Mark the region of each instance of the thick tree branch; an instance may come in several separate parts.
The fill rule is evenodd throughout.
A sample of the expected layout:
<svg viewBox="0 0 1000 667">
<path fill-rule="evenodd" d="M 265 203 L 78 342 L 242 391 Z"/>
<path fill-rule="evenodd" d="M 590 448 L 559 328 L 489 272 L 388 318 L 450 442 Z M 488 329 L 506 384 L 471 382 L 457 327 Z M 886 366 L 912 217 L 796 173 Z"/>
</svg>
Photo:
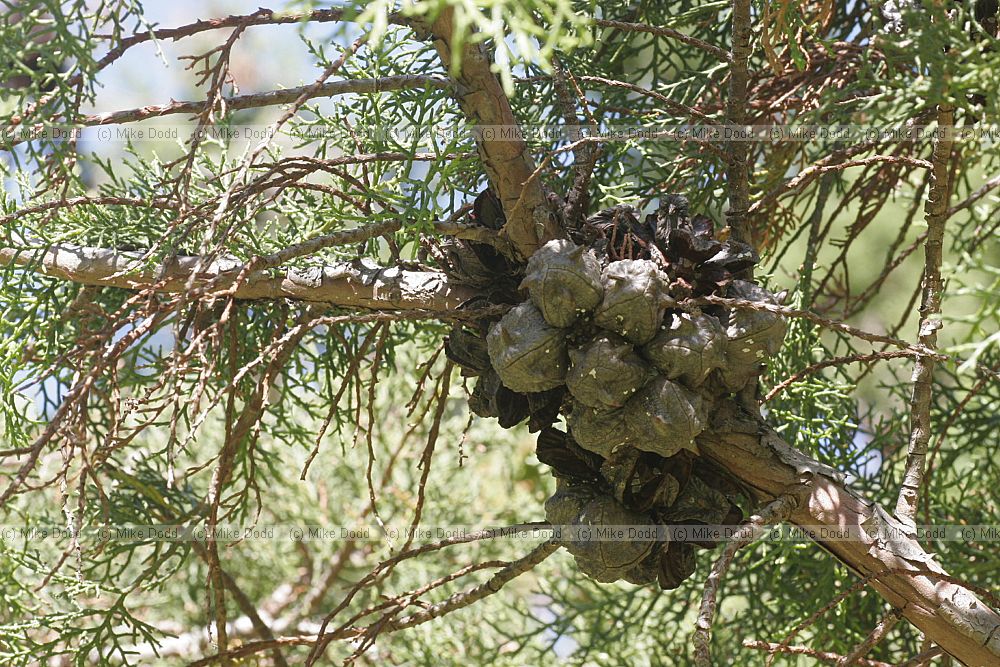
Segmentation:
<svg viewBox="0 0 1000 667">
<path fill-rule="evenodd" d="M 490 140 L 478 135 L 477 145 L 489 182 L 500 200 L 507 219 L 501 233 L 510 243 L 515 254 L 527 257 L 548 240 L 562 236 L 558 223 L 552 215 L 541 182 L 531 178 L 535 165 L 525 142 L 519 137 Z M 455 28 L 453 10 L 446 7 L 429 27 L 434 37 L 434 45 L 445 67 L 452 70 L 457 59 L 460 63 L 460 71 L 452 71 L 459 105 L 470 121 L 477 126 L 501 126 L 515 130 L 518 125 L 508 99 L 491 67 L 491 61 L 483 45 L 466 40 L 457 55 L 452 49 Z"/>
<path fill-rule="evenodd" d="M 789 520 L 804 526 L 823 526 L 860 537 L 856 540 L 817 541 L 838 559 L 863 576 L 870 576 L 873 588 L 891 605 L 939 646 L 965 664 L 976 667 L 1000 664 L 1000 615 L 981 601 L 969 588 L 958 584 L 915 539 L 910 538 L 908 529 L 878 505 L 864 499 L 846 485 L 843 474 L 810 458 L 785 442 L 756 415 L 749 414 L 734 402 L 726 402 L 715 411 L 712 428 L 696 440 L 700 451 L 758 492 L 760 502 L 790 493 L 799 501 Z"/>
<path fill-rule="evenodd" d="M 443 312 L 453 311 L 478 293 L 474 289 L 453 283 L 444 273 L 377 266 L 366 259 L 303 270 L 289 270 L 280 276 L 262 272 L 252 272 L 232 293 L 237 299 L 269 299 L 286 298 L 341 306 L 393 310 L 419 309 Z M 89 285 L 139 289 L 153 288 L 157 291 L 174 293 L 185 291 L 199 260 L 197 256 L 179 256 L 160 272 L 141 265 L 142 253 L 90 247 L 57 245 L 43 251 L 30 251 L 0 248 L 0 266 L 16 265 L 46 275 Z M 194 278 L 193 287 L 209 286 L 220 291 L 231 287 L 244 268 L 244 264 L 232 259 L 220 259 L 210 264 Z"/>
<path fill-rule="evenodd" d="M 254 262 L 254 269 L 274 268 L 295 258 L 315 253 L 325 248 L 363 242 L 377 237 L 386 236 L 401 230 L 403 226 L 399 219 L 335 232 L 311 238 L 260 258 Z M 435 231 L 458 238 L 471 240 L 481 243 L 492 244 L 496 242 L 496 232 L 486 227 L 444 222 L 434 224 Z"/>
</svg>

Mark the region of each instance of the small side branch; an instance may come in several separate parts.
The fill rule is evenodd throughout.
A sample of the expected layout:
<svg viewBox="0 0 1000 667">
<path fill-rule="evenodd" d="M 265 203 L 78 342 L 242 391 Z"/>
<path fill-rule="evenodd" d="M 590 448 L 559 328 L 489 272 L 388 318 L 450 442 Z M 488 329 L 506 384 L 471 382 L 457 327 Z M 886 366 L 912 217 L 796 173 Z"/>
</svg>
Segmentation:
<svg viewBox="0 0 1000 667">
<path fill-rule="evenodd" d="M 711 630 L 716 609 L 718 592 L 723 578 L 734 558 L 737 551 L 755 541 L 763 532 L 765 526 L 780 522 L 788 518 L 797 505 L 796 498 L 786 495 L 778 498 L 767 505 L 759 514 L 753 515 L 748 523 L 740 528 L 724 548 L 722 553 L 716 561 L 706 581 L 693 639 L 694 645 L 695 664 L 699 667 L 711 667 L 710 643 Z"/>
<path fill-rule="evenodd" d="M 862 158 L 844 160 L 839 162 L 825 158 L 808 167 L 803 169 L 793 177 L 788 179 L 759 199 L 749 209 L 749 213 L 755 213 L 762 210 L 771 205 L 782 196 L 791 192 L 798 191 L 821 175 L 845 170 L 850 168 L 865 167 L 880 163 L 891 165 L 902 165 L 912 167 L 916 169 L 932 169 L 932 164 L 925 160 L 908 156 L 890 155 L 875 155 Z"/>
<path fill-rule="evenodd" d="M 726 115 L 727 123 L 731 125 L 746 125 L 749 73 L 748 69 L 750 53 L 751 28 L 750 15 L 750 0 L 734 0 L 732 7 L 732 52 Z M 726 216 L 733 238 L 752 245 L 750 231 L 747 224 L 747 215 L 749 208 L 749 143 L 740 141 L 730 141 L 727 152 L 727 185 L 729 205 Z"/>
<path fill-rule="evenodd" d="M 994 176 L 973 193 L 965 199 L 947 210 L 947 217 L 950 218 L 958 212 L 971 206 L 994 190 L 1000 187 L 1000 176 Z"/>
<path fill-rule="evenodd" d="M 531 570 L 557 550 L 558 544 L 548 541 L 536 547 L 524 557 L 506 564 L 488 580 L 480 585 L 456 594 L 445 600 L 399 620 L 387 622 L 378 629 L 381 635 L 416 626 L 470 605 L 488 596 L 498 592 L 513 579 Z M 214 654 L 190 663 L 188 667 L 203 667 L 217 663 L 224 658 L 236 659 L 273 649 L 277 646 L 313 646 L 317 656 L 333 640 L 356 640 L 366 632 L 364 628 L 351 626 L 334 633 L 280 637 L 274 640 L 248 642 L 223 654 Z"/>
<path fill-rule="evenodd" d="M 886 614 L 867 637 L 847 655 L 836 663 L 837 667 L 848 667 L 859 664 L 870 651 L 885 638 L 885 637 L 896 625 L 902 617 L 902 613 L 900 609 L 896 608 Z"/>
<path fill-rule="evenodd" d="M 937 332 L 941 326 L 941 321 L 937 316 L 940 312 L 943 287 L 941 272 L 943 249 L 944 227 L 948 214 L 948 206 L 951 189 L 951 159 L 953 140 L 954 111 L 952 107 L 941 105 L 938 115 L 939 134 L 935 140 L 932 157 L 932 181 L 925 207 L 927 231 L 918 341 L 922 347 L 932 350 L 937 349 Z M 911 431 L 908 446 L 905 470 L 895 509 L 896 516 L 908 526 L 914 523 L 925 470 L 925 462 L 931 430 L 930 415 L 933 373 L 936 361 L 933 357 L 921 356 L 916 359 L 912 378 L 913 386 L 910 403 Z"/>
<path fill-rule="evenodd" d="M 527 555 L 506 564 L 484 583 L 462 592 L 457 593 L 443 601 L 427 607 L 411 615 L 395 620 L 386 617 L 378 626 L 366 629 L 346 624 L 331 632 L 327 632 L 327 625 L 334 616 L 344 609 L 361 587 L 373 581 L 383 572 L 401 560 L 404 555 L 413 556 L 430 549 L 430 545 L 415 549 L 406 549 L 395 557 L 384 562 L 355 585 L 344 599 L 325 618 L 305 665 L 312 665 L 321 657 L 331 642 L 340 639 L 357 639 L 366 635 L 388 633 L 416 626 L 472 604 L 500 590 L 513 579 L 529 571 L 547 558 L 559 548 L 559 544 L 551 539 L 533 548 Z"/>
<path fill-rule="evenodd" d="M 154 30 L 141 31 L 117 41 L 95 65 L 92 72 L 98 72 L 105 69 L 123 57 L 128 50 L 138 45 L 156 40 L 163 41 L 170 40 L 175 41 L 210 31 L 230 28 L 242 30 L 252 26 L 337 22 L 347 20 L 343 9 L 335 8 L 314 10 L 310 12 L 285 12 L 277 13 L 267 8 L 260 8 L 252 13 L 198 21 L 173 28 L 158 28 Z M 11 118 L 11 125 L 19 125 L 53 100 L 53 94 L 46 94 Z M 413 27 L 413 21 L 396 13 L 390 13 L 386 18 L 389 24 Z M 79 86 L 84 80 L 81 72 L 67 79 L 65 85 L 69 87 Z M 116 40 L 115 36 L 105 34 L 102 39 Z"/>
<path fill-rule="evenodd" d="M 870 364 L 874 362 L 904 357 L 919 356 L 916 352 L 908 350 L 877 352 L 866 354 L 856 354 L 832 358 L 812 364 L 804 369 L 786 378 L 772 388 L 760 402 L 765 404 L 793 384 L 825 368 L 852 363 Z"/>
<path fill-rule="evenodd" d="M 785 653 L 795 655 L 804 655 L 822 662 L 835 664 L 845 657 L 835 653 L 815 650 L 804 646 L 791 646 L 754 640 L 744 640 L 743 647 L 763 651 L 771 654 L 778 653 Z M 889 663 L 878 661 L 863 659 L 856 663 L 865 667 L 895 667 Z"/>
<path fill-rule="evenodd" d="M 600 27 L 627 32 L 633 32 L 650 34 L 675 40 L 697 48 L 718 59 L 727 62 L 732 60 L 732 55 L 723 49 L 669 27 L 655 26 L 639 23 L 602 19 L 595 19 L 594 24 Z"/>
<path fill-rule="evenodd" d="M 550 540 L 539 545 L 522 558 L 511 562 L 497 572 L 486 582 L 462 592 L 457 593 L 445 600 L 389 624 L 386 629 L 391 632 L 421 624 L 470 605 L 488 596 L 498 592 L 513 579 L 531 570 L 559 549 L 559 543 Z"/>
<path fill-rule="evenodd" d="M 562 209 L 563 224 L 569 229 L 578 229 L 589 203 L 589 187 L 594 168 L 601 152 L 600 144 L 579 141 L 584 137 L 580 130 L 572 130 L 569 136 L 570 141 L 579 148 L 574 149 L 573 182 Z M 576 110 L 577 99 L 581 102 L 584 115 L 583 122 L 589 122 L 590 134 L 596 136 L 596 121 L 587 107 L 587 101 L 569 70 L 564 68 L 557 59 L 553 59 L 553 84 L 566 124 L 572 127 L 581 124 L 581 119 L 577 117 Z"/>
<path fill-rule="evenodd" d="M 866 331 L 841 322 L 822 317 L 813 312 L 769 303 L 720 297 L 708 295 L 676 302 L 677 306 L 684 309 L 709 304 L 734 308 L 770 312 L 789 318 L 801 318 L 825 328 L 843 333 L 873 343 L 882 343 L 900 348 L 915 356 L 931 356 L 940 361 L 948 361 L 949 357 L 920 344 L 914 344 L 883 334 Z"/>
</svg>

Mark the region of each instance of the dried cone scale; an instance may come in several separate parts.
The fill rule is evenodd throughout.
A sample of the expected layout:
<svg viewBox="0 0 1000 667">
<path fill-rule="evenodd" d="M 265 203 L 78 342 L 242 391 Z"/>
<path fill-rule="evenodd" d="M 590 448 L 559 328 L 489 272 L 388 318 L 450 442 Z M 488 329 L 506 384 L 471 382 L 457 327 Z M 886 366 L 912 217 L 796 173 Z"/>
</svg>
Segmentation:
<svg viewBox="0 0 1000 667">
<path fill-rule="evenodd" d="M 600 264 L 593 251 L 566 240 L 553 240 L 545 244 L 529 259 L 525 278 L 520 287 L 527 289 L 531 300 L 549 324 L 559 327 L 571 327 L 582 314 L 593 310 L 601 302 L 603 295 Z"/>
<path fill-rule="evenodd" d="M 693 440 L 705 428 L 706 418 L 701 396 L 678 383 L 659 376 L 631 399 L 624 409 L 626 425 L 631 435 L 631 441 L 636 448 L 666 457 L 672 456 L 682 449 L 695 450 Z"/>
<path fill-rule="evenodd" d="M 602 410 L 592 408 L 580 403 L 576 403 L 567 419 L 569 430 L 578 444 L 583 448 L 598 454 L 605 458 L 611 455 L 615 448 L 629 441 L 629 432 L 626 425 L 625 414 L 622 409 Z"/>
<path fill-rule="evenodd" d="M 635 344 L 642 344 L 653 338 L 663 318 L 664 306 L 661 296 L 665 287 L 660 271 L 651 260 L 620 260 L 609 264 L 602 274 L 605 295 L 594 316 L 594 322 L 603 329 L 615 332 Z"/>
<path fill-rule="evenodd" d="M 570 364 L 566 379 L 567 387 L 575 399 L 587 406 L 608 409 L 622 407 L 627 401 L 644 383 L 649 373 L 647 366 L 627 341 L 613 334 L 601 334 L 587 344 L 569 351 Z"/>
<path fill-rule="evenodd" d="M 712 315 L 681 313 L 669 316 L 653 340 L 643 347 L 643 354 L 664 377 L 673 380 L 680 380 L 689 386 L 698 386 L 706 379 L 710 372 L 725 365 L 726 334 L 718 320 Z"/>
<path fill-rule="evenodd" d="M 487 341 L 490 360 L 505 386 L 512 390 L 520 392 L 539 392 L 555 388 L 564 383 L 568 361 L 565 331 L 547 323 L 538 309 L 528 301 L 509 311 L 490 331 Z"/>
</svg>

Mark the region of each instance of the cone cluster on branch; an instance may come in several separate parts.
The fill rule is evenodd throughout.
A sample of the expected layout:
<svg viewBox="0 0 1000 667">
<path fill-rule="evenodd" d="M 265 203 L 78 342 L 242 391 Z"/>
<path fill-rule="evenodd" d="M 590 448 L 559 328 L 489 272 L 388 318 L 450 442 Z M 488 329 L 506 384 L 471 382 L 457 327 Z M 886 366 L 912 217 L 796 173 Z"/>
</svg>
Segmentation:
<svg viewBox="0 0 1000 667">
<path fill-rule="evenodd" d="M 668 195 L 658 211 L 641 221 L 635 209 L 619 206 L 591 217 L 575 239 L 549 241 L 528 260 L 518 295 L 508 295 L 509 302 L 527 296 L 498 321 L 480 323 L 478 330 L 455 328 L 446 345 L 447 353 L 470 375 L 478 376 L 470 401 L 471 410 L 482 416 L 497 417 L 505 428 L 529 418 L 529 429 L 539 431 L 538 458 L 553 468 L 559 488 L 546 504 L 547 519 L 555 525 L 588 528 L 687 523 L 716 524 L 742 521 L 740 490 L 698 457 L 696 438 L 706 427 L 714 402 L 755 383 L 768 358 L 779 351 L 786 328 L 781 316 L 762 310 L 715 307 L 691 310 L 678 307 L 682 300 L 707 294 L 773 304 L 779 300 L 764 288 L 736 277 L 752 266 L 757 256 L 745 245 L 713 238 L 710 220 L 689 216 L 684 198 Z M 563 542 L 584 572 L 600 581 L 620 580 L 674 588 L 694 571 L 694 544 L 644 540 L 599 541 L 570 538 Z M 569 432 L 552 427 L 562 414 Z"/>
</svg>

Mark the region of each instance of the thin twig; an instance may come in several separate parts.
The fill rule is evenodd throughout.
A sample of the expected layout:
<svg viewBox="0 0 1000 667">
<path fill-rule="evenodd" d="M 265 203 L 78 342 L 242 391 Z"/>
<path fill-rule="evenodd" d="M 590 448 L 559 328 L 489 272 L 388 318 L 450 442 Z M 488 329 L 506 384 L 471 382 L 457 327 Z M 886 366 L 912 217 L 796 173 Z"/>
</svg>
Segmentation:
<svg viewBox="0 0 1000 667">
<path fill-rule="evenodd" d="M 442 616 L 453 611 L 466 607 L 490 595 L 497 593 L 504 586 L 516 577 L 528 572 L 558 550 L 559 546 L 557 542 L 550 540 L 537 546 L 525 556 L 512 562 L 496 573 L 486 582 L 463 592 L 458 593 L 443 601 L 388 625 L 386 630 L 394 631 L 415 626 Z"/>
<path fill-rule="evenodd" d="M 525 556 L 508 564 L 490 578 L 487 582 L 463 592 L 458 593 L 443 601 L 412 615 L 384 625 L 379 631 L 388 633 L 416 626 L 472 604 L 500 590 L 513 579 L 531 570 L 558 549 L 558 545 L 548 540 L 536 547 Z M 255 642 L 249 642 L 228 652 L 228 657 L 233 659 L 243 657 L 271 649 L 277 646 L 319 646 L 320 642 L 324 646 L 337 639 L 356 639 L 364 633 L 365 629 L 351 627 L 343 630 L 336 635 L 326 634 L 295 636 Z M 219 653 L 192 662 L 188 667 L 204 667 L 217 662 L 223 657 Z"/>
<path fill-rule="evenodd" d="M 295 103 L 299 99 L 313 99 L 348 94 L 369 94 L 422 88 L 429 89 L 447 89 L 451 83 L 443 77 L 423 75 L 399 75 L 377 78 L 351 79 L 324 83 L 319 86 L 310 85 L 221 98 L 228 111 Z M 175 101 L 168 104 L 146 106 L 138 108 L 89 115 L 74 123 L 74 126 L 96 126 L 128 123 L 176 114 L 194 114 L 202 112 L 209 103 L 205 101 Z"/>
<path fill-rule="evenodd" d="M 427 553 L 451 546 L 475 541 L 493 539 L 504 533 L 493 529 L 488 529 L 470 534 L 465 534 L 412 548 L 402 551 L 380 563 L 350 588 L 338 604 L 325 616 L 315 639 L 311 643 L 316 643 L 310 653 L 309 661 L 321 655 L 331 640 L 346 638 L 344 632 L 347 628 L 342 628 L 336 633 L 328 631 L 329 623 L 352 602 L 357 594 L 367 586 L 381 578 L 382 573 L 393 568 L 401 562 Z M 524 526 L 549 524 L 518 524 Z"/>
<path fill-rule="evenodd" d="M 936 657 L 943 655 L 944 651 L 940 647 L 934 646 L 921 652 L 912 658 L 898 665 L 897 667 L 920 667 L 928 664 L 928 661 Z"/>
<path fill-rule="evenodd" d="M 60 209 L 84 206 L 128 206 L 140 208 L 150 208 L 164 210 L 176 210 L 180 208 L 180 203 L 158 198 L 151 199 L 124 197 L 98 197 L 80 196 L 77 197 L 47 201 L 23 207 L 9 214 L 0 217 L 0 226 L 5 225 L 15 220 L 21 220 L 25 216 Z"/>
<path fill-rule="evenodd" d="M 837 667 L 848 667 L 859 664 L 870 651 L 892 630 L 902 617 L 902 609 L 894 608 L 884 616 L 868 636 L 849 653 L 836 663 Z"/>
<path fill-rule="evenodd" d="M 653 99 L 669 110 L 679 115 L 696 118 L 707 125 L 718 126 L 719 121 L 696 109 L 676 101 L 658 92 L 628 82 L 596 76 L 580 76 L 579 81 L 589 83 L 624 89 Z"/>
<path fill-rule="evenodd" d="M 725 62 L 731 62 L 732 56 L 726 50 L 671 28 L 666 27 L 603 19 L 595 19 L 594 24 L 598 26 L 622 31 L 646 33 L 673 39 L 697 48 Z"/>
<path fill-rule="evenodd" d="M 198 21 L 173 28 L 154 29 L 136 33 L 121 40 L 90 68 L 69 78 L 64 84 L 69 87 L 76 86 L 84 82 L 84 75 L 91 76 L 106 68 L 118 60 L 132 47 L 154 40 L 178 40 L 208 31 L 230 28 L 245 28 L 251 26 L 335 22 L 345 20 L 344 9 L 322 9 L 304 13 L 294 12 L 276 13 L 269 9 L 261 8 L 251 14 L 241 15 L 231 15 L 227 17 Z M 54 93 L 41 97 L 19 114 L 12 117 L 10 125 L 18 125 L 38 109 L 46 107 L 54 98 Z M 399 25 L 413 26 L 413 21 L 395 13 L 391 13 L 386 16 L 388 23 Z"/>
<path fill-rule="evenodd" d="M 820 651 L 803 646 L 795 646 L 755 640 L 744 640 L 743 645 L 746 648 L 765 651 L 771 654 L 782 653 L 807 656 L 823 662 L 835 664 L 845 656 L 830 652 Z M 889 663 L 872 660 L 864 659 L 854 663 L 865 667 L 894 667 Z"/>
<path fill-rule="evenodd" d="M 589 199 L 589 185 L 595 165 L 600 155 L 600 144 L 583 143 L 579 145 L 579 150 L 574 151 L 573 182 L 562 208 L 563 222 L 569 229 L 578 229 Z M 553 84 L 566 124 L 570 126 L 578 126 L 581 122 L 576 113 L 577 100 L 580 99 L 584 113 L 589 114 L 586 98 L 581 95 L 581 91 L 571 89 L 572 73 L 565 69 L 557 59 L 553 59 Z M 568 137 L 571 142 L 576 142 L 584 136 L 579 129 L 572 129 Z M 591 116 L 589 126 L 592 134 L 596 134 L 596 124 Z"/>
<path fill-rule="evenodd" d="M 915 356 L 929 356 L 943 361 L 949 358 L 945 355 L 919 344 L 912 344 L 900 339 L 890 336 L 862 330 L 842 322 L 828 319 L 806 310 L 797 309 L 764 302 L 719 297 L 708 295 L 676 302 L 678 307 L 684 308 L 709 304 L 744 309 L 765 311 L 788 317 L 802 318 L 826 328 L 844 333 L 871 342 L 879 342 L 888 344 L 909 352 Z"/>
<path fill-rule="evenodd" d="M 747 116 L 749 77 L 748 65 L 751 52 L 750 42 L 751 34 L 750 0 L 732 0 L 732 25 L 731 36 L 732 42 L 728 93 L 726 107 L 726 120 L 729 125 L 741 126 L 746 124 Z M 753 245 L 747 222 L 749 206 L 749 143 L 741 141 L 730 141 L 727 150 L 726 180 L 729 206 L 726 212 L 726 219 L 734 240 Z"/>
<path fill-rule="evenodd" d="M 891 352 L 876 352 L 868 354 L 856 354 L 833 358 L 812 364 L 804 369 L 790 376 L 773 387 L 761 401 L 761 403 L 766 403 L 793 384 L 825 368 L 852 363 L 868 363 L 897 358 L 919 356 L 910 350 L 900 350 Z"/>
<path fill-rule="evenodd" d="M 795 508 L 798 503 L 793 496 L 787 495 L 775 499 L 757 514 L 751 516 L 749 522 L 737 530 L 714 564 L 706 580 L 693 638 L 695 663 L 699 667 L 711 667 L 710 636 L 717 603 L 718 592 L 723 578 L 738 550 L 755 541 L 763 532 L 764 527 L 785 520 Z"/>
<path fill-rule="evenodd" d="M 953 142 L 952 131 L 954 111 L 952 107 L 941 105 L 938 115 L 939 132 L 935 140 L 932 158 L 932 183 L 926 204 L 927 238 L 925 244 L 925 259 L 918 340 L 922 347 L 934 351 L 937 346 L 937 333 L 942 321 L 936 317 L 940 312 L 943 287 L 941 272 L 943 249 L 944 228 L 951 189 L 951 171 L 949 167 Z M 917 511 L 931 429 L 930 414 L 933 375 L 935 359 L 927 355 L 916 358 L 913 374 L 913 389 L 910 402 L 911 429 L 904 475 L 897 499 L 895 514 L 902 522 L 913 525 Z"/>
<path fill-rule="evenodd" d="M 783 195 L 800 189 L 822 174 L 840 171 L 850 168 L 882 163 L 907 166 L 923 169 L 932 169 L 932 164 L 926 160 L 899 155 L 876 155 L 852 160 L 846 160 L 839 162 L 827 163 L 825 159 L 804 169 L 795 176 L 787 180 L 755 202 L 749 208 L 749 213 L 755 213 L 773 202 Z"/>
<path fill-rule="evenodd" d="M 993 190 L 1000 186 L 1000 175 L 992 178 L 977 190 L 964 200 L 948 208 L 946 212 L 945 217 L 949 218 L 959 211 L 967 208 L 988 194 Z"/>
<path fill-rule="evenodd" d="M 934 469 L 935 460 L 948 434 L 949 430 L 959 416 L 986 385 L 990 381 L 997 381 L 997 374 L 1000 370 L 1000 361 L 991 367 L 969 390 L 949 415 L 945 422 L 938 430 L 934 445 L 930 448 L 924 477 L 922 481 L 922 497 L 923 511 L 925 524 L 930 525 L 931 521 L 931 510 L 930 506 L 931 494 L 927 492 Z"/>
</svg>

